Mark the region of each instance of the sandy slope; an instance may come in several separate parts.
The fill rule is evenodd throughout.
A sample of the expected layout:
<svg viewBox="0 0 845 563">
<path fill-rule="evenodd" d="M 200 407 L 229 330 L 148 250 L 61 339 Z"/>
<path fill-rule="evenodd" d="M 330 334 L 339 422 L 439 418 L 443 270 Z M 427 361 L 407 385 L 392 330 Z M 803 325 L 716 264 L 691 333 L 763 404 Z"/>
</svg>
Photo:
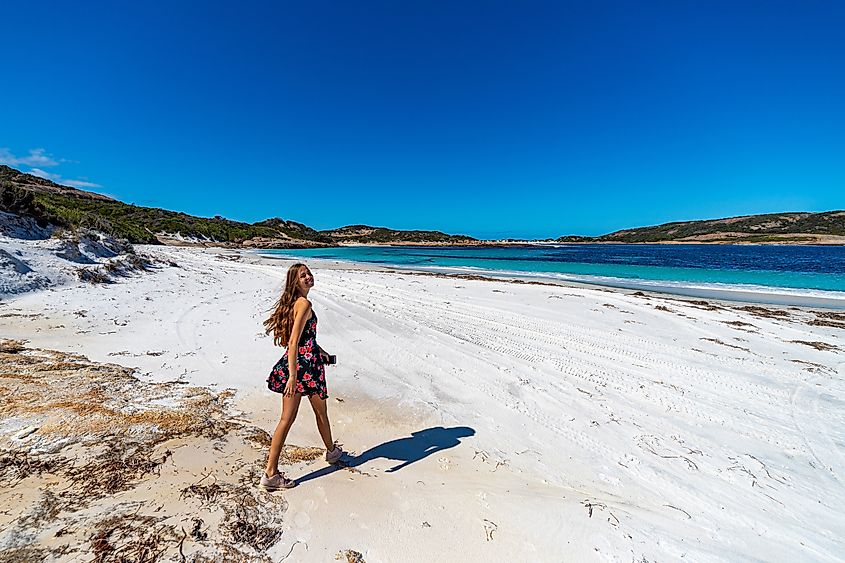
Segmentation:
<svg viewBox="0 0 845 563">
<path fill-rule="evenodd" d="M 319 461 L 291 468 L 301 485 L 287 493 L 282 539 L 268 553 L 277 560 L 290 553 L 296 561 L 327 561 L 340 549 L 357 548 L 367 561 L 430 560 L 755 560 L 839 560 L 845 549 L 845 485 L 845 341 L 842 320 L 811 312 L 681 300 L 599 289 L 513 284 L 315 265 L 316 286 L 312 294 L 322 346 L 339 357 L 339 365 L 329 372 L 330 412 L 336 435 L 354 453 L 351 470 L 332 471 Z M 260 322 L 276 296 L 288 263 L 206 250 L 148 248 L 143 250 L 180 265 L 106 286 L 68 286 L 17 297 L 0 307 L 1 335 L 29 339 L 34 346 L 82 353 L 94 360 L 139 367 L 151 381 L 184 378 L 194 384 L 236 388 L 244 415 L 271 431 L 278 415 L 278 397 L 264 390 L 264 377 L 280 353 L 260 331 Z M 290 439 L 303 446 L 321 443 L 305 404 Z"/>
</svg>

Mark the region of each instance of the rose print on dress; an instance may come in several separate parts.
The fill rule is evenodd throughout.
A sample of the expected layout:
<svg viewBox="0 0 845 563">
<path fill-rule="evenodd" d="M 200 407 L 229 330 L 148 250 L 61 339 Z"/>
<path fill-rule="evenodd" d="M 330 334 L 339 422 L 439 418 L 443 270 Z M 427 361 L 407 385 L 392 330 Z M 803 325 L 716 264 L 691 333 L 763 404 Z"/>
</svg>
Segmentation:
<svg viewBox="0 0 845 563">
<path fill-rule="evenodd" d="M 319 346 L 316 342 L 316 334 L 317 320 L 316 313 L 312 313 L 312 317 L 307 321 L 297 346 L 297 373 L 296 392 L 307 395 L 317 395 L 323 399 L 329 398 L 324 376 L 324 367 L 319 352 Z M 288 351 L 286 351 L 282 358 L 277 362 L 267 380 L 269 390 L 279 393 L 283 393 L 288 380 Z"/>
</svg>

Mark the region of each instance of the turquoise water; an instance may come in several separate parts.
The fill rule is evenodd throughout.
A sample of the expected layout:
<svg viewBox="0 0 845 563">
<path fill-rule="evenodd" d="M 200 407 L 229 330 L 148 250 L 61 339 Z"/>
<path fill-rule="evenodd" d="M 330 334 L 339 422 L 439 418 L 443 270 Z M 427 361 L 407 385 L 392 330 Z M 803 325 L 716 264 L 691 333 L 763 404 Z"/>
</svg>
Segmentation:
<svg viewBox="0 0 845 563">
<path fill-rule="evenodd" d="M 542 278 L 552 278 L 626 287 L 671 286 L 734 287 L 738 289 L 778 288 L 788 290 L 805 290 L 799 293 L 832 292 L 845 292 L 845 248 L 817 246 L 765 246 L 643 245 L 536 245 L 511 247 L 369 247 L 365 246 L 330 248 L 261 251 L 266 254 L 360 262 L 433 271 L 467 272 Z"/>
</svg>

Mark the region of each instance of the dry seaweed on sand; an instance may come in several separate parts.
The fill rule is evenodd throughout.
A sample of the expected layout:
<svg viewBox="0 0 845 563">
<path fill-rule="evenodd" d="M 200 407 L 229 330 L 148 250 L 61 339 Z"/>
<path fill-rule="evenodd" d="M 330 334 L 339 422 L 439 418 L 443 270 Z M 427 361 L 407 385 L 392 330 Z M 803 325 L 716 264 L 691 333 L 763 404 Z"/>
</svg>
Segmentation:
<svg viewBox="0 0 845 563">
<path fill-rule="evenodd" d="M 236 505 L 235 509 L 227 514 L 227 523 L 226 527 L 234 543 L 248 545 L 259 552 L 265 551 L 281 539 L 282 532 L 278 525 L 274 525 L 271 518 L 262 517 L 262 513 L 258 508 L 256 501 L 253 496 L 244 496 L 242 504 Z"/>
<path fill-rule="evenodd" d="M 101 522 L 90 538 L 90 548 L 94 563 L 119 562 L 152 562 L 161 560 L 167 551 L 179 543 L 183 535 L 175 528 L 158 522 L 162 518 L 134 515 L 116 515 Z"/>
<path fill-rule="evenodd" d="M 2 340 L 0 343 L 0 353 L 11 354 L 17 354 L 25 349 L 24 342 L 19 340 Z"/>
<path fill-rule="evenodd" d="M 753 305 L 747 305 L 749 306 L 736 307 L 735 310 L 743 311 L 759 317 L 772 319 L 783 318 L 789 318 L 791 315 L 787 310 L 767 308 Z"/>
<path fill-rule="evenodd" d="M 192 497 L 199 499 L 204 503 L 214 503 L 223 493 L 223 487 L 215 482 L 207 484 L 196 483 L 184 488 L 180 492 L 180 499 L 184 499 Z"/>
<path fill-rule="evenodd" d="M 716 338 L 707 338 L 703 337 L 699 339 L 702 340 L 712 342 L 723 346 L 732 348 L 747 352 L 751 351 L 747 348 L 728 343 Z"/>
<path fill-rule="evenodd" d="M 0 481 L 4 488 L 27 499 L 10 508 L 11 523 L 0 531 L 0 548 L 6 561 L 56 559 L 67 554 L 86 554 L 86 561 L 106 562 L 143 561 L 269 561 L 266 551 L 280 539 L 286 505 L 284 495 L 264 493 L 255 487 L 265 451 L 249 446 L 249 440 L 264 448 L 268 434 L 245 421 L 235 424 L 228 405 L 232 394 L 171 383 L 157 384 L 139 381 L 130 369 L 118 365 L 94 363 L 79 355 L 27 348 L 19 341 L 0 340 L 0 390 L 7 399 L 0 403 L 0 417 L 10 423 L 0 433 Z M 322 455 L 323 449 L 288 446 L 282 458 L 285 463 L 309 461 Z M 184 466 L 186 459 L 227 448 L 237 455 L 224 456 L 210 455 L 198 467 Z M 45 382 L 61 382 L 61 392 Z M 201 466 L 205 477 L 196 475 Z"/>
<path fill-rule="evenodd" d="M 33 454 L 24 450 L 0 450 L 0 484 L 7 484 L 34 475 L 39 476 L 45 473 L 54 473 L 68 462 L 64 457 Z"/>
<path fill-rule="evenodd" d="M 845 329 L 845 321 L 835 320 L 840 317 L 822 316 L 817 313 L 817 317 L 807 322 L 808 325 L 813 326 L 830 327 L 832 328 Z"/>
<path fill-rule="evenodd" d="M 664 295 L 660 298 L 675 302 L 679 304 L 703 310 L 714 311 L 723 310 L 723 308 L 708 301 L 692 299 L 681 297 L 672 297 Z M 641 292 L 637 292 L 631 295 L 646 296 Z"/>
<path fill-rule="evenodd" d="M 845 323 L 845 312 L 823 311 L 812 311 L 813 314 L 818 318 L 831 320 L 840 322 Z"/>
<path fill-rule="evenodd" d="M 754 327 L 754 325 L 750 323 L 745 322 L 743 321 L 735 320 L 733 321 L 722 321 L 724 325 L 725 324 L 730 326 L 739 327 Z"/>
<path fill-rule="evenodd" d="M 291 445 L 285 445 L 282 452 L 282 460 L 287 463 L 310 462 L 320 457 L 324 454 L 325 450 L 321 448 L 311 447 L 306 447 Z"/>
<path fill-rule="evenodd" d="M 688 305 L 693 306 L 700 308 L 704 310 L 720 310 L 723 308 L 709 302 L 705 300 L 688 300 L 687 303 Z"/>
<path fill-rule="evenodd" d="M 271 437 L 268 432 L 260 428 L 253 428 L 252 430 L 246 433 L 244 437 L 258 448 L 269 448 L 271 441 Z"/>
<path fill-rule="evenodd" d="M 67 479 L 75 486 L 71 489 L 81 499 L 93 499 L 123 491 L 131 488 L 131 483 L 150 474 L 157 474 L 159 466 L 165 462 L 172 454 L 168 449 L 161 457 L 154 458 L 148 447 L 126 448 L 115 444 L 113 448 L 108 448 L 104 455 L 87 463 L 75 466 L 66 471 Z"/>
<path fill-rule="evenodd" d="M 29 546 L 22 546 L 9 549 L 0 550 L 0 563 L 11 563 L 34 562 L 46 561 L 47 557 L 50 552 L 46 549 Z"/>
<path fill-rule="evenodd" d="M 361 553 L 351 549 L 347 549 L 337 553 L 335 556 L 335 560 L 341 561 L 347 563 L 366 563 Z"/>
<path fill-rule="evenodd" d="M 813 341 L 793 340 L 789 342 L 800 344 L 814 348 L 820 351 L 836 351 L 840 349 L 840 348 L 834 345 L 819 341 Z"/>
</svg>

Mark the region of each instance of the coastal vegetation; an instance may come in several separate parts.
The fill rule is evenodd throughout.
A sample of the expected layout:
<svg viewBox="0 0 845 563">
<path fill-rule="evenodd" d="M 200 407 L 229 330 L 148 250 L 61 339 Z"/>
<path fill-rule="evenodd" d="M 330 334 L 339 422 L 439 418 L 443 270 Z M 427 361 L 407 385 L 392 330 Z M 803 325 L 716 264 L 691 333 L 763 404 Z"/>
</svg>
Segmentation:
<svg viewBox="0 0 845 563">
<path fill-rule="evenodd" d="M 0 210 L 32 217 L 42 224 L 49 223 L 70 229 L 85 228 L 97 230 L 115 237 L 124 238 L 133 243 L 156 244 L 163 238 L 172 237 L 189 240 L 239 244 L 251 239 L 262 238 L 272 240 L 306 240 L 314 243 L 331 244 L 331 239 L 300 223 L 278 219 L 270 219 L 253 224 L 229 220 L 219 216 L 203 218 L 169 210 L 128 204 L 91 192 L 64 187 L 47 180 L 23 173 L 6 166 L 0 166 Z"/>
<path fill-rule="evenodd" d="M 462 244 L 477 242 L 474 238 L 464 235 L 451 235 L 438 231 L 413 230 L 409 231 L 388 229 L 383 227 L 374 227 L 363 225 L 353 225 L 332 230 L 320 231 L 335 241 L 340 242 L 348 241 L 363 244 L 382 243 L 380 244 L 405 242 L 416 243 L 429 243 Z"/>
<path fill-rule="evenodd" d="M 756 215 L 710 220 L 665 223 L 661 225 L 617 231 L 597 238 L 595 242 L 616 242 L 633 243 L 683 241 L 696 242 L 811 242 L 821 236 L 845 236 L 845 210 L 818 213 L 799 212 Z"/>
<path fill-rule="evenodd" d="M 333 230 L 318 231 L 301 223 L 273 217 L 253 224 L 230 220 L 220 216 L 205 218 L 163 209 L 127 204 L 99 194 L 60 185 L 0 164 L 0 210 L 34 218 L 42 225 L 48 223 L 70 229 L 87 228 L 125 239 L 132 243 L 151 244 L 166 242 L 210 243 L 265 247 L 326 246 L 347 243 L 369 244 L 432 243 L 448 244 L 473 242 L 472 237 L 451 235 L 436 231 L 404 231 L 385 228 L 356 225 Z"/>
<path fill-rule="evenodd" d="M 335 229 L 319 231 L 301 223 L 274 218 L 252 223 L 235 221 L 219 216 L 205 218 L 174 211 L 123 203 L 107 196 L 66 186 L 0 165 L 0 210 L 34 218 L 41 225 L 51 224 L 70 229 L 89 228 L 136 243 L 214 244 L 269 248 L 329 246 L 344 244 L 492 244 L 464 235 L 451 235 L 439 231 L 417 230 L 400 230 L 362 225 L 353 225 Z M 654 243 L 677 242 L 702 243 L 845 243 L 845 210 L 818 213 L 799 212 L 757 215 L 710 220 L 666 223 L 661 225 L 622 230 L 597 237 L 572 235 L 559 237 L 555 242 L 572 243 Z"/>
</svg>

